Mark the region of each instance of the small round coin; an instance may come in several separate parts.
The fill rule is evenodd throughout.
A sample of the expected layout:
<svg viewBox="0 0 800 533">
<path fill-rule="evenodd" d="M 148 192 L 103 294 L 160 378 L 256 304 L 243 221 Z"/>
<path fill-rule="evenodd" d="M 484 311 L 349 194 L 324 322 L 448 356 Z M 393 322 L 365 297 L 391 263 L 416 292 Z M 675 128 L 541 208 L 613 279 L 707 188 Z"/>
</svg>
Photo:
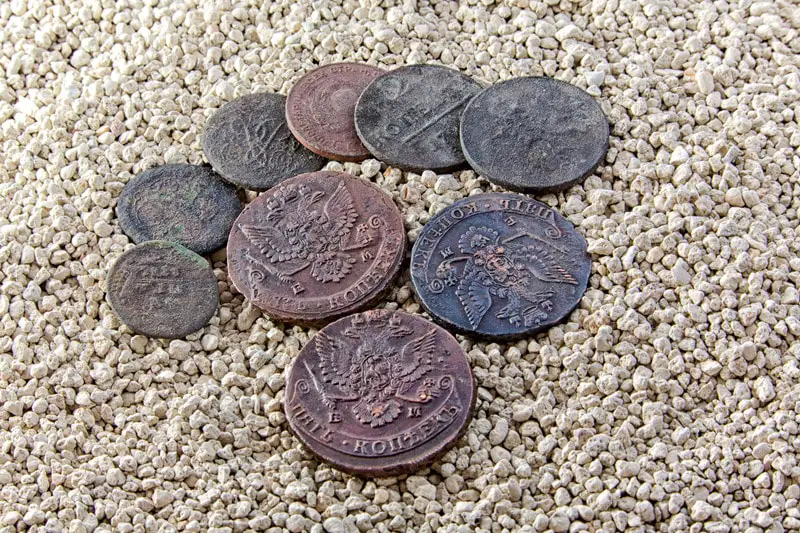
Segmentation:
<svg viewBox="0 0 800 533">
<path fill-rule="evenodd" d="M 247 189 L 263 192 L 281 181 L 297 174 L 318 170 L 324 166 L 325 159 L 302 146 L 290 132 L 285 119 L 285 96 L 273 93 L 258 93 L 241 97 L 226 104 L 209 119 L 205 127 L 202 143 L 204 153 L 216 171 L 229 182 Z"/>
<path fill-rule="evenodd" d="M 319 67 L 307 73 L 297 81 L 288 94 L 286 105 L 286 118 L 289 129 L 300 142 L 313 152 L 331 159 L 343 161 L 361 161 L 371 155 L 358 137 L 354 122 L 354 110 L 357 99 L 371 81 L 384 72 L 380 69 L 366 64 L 350 63 L 336 63 Z"/>
<path fill-rule="evenodd" d="M 210 265 L 203 257 L 178 244 L 165 241 L 149 241 L 138 245 L 122 254 L 110 270 L 107 279 L 107 294 L 112 307 L 121 320 L 135 331 L 150 337 L 167 338 L 182 338 L 202 328 L 215 313 L 219 303 L 218 284 Z"/>
<path fill-rule="evenodd" d="M 136 243 L 154 240 L 165 240 L 178 243 L 200 254 L 210 253 L 225 245 L 231 226 L 241 210 L 241 205 L 234 186 L 224 182 L 208 167 L 184 164 L 172 164 L 149 169 L 139 174 L 127 183 L 119 197 L 116 209 L 121 229 Z"/>
<path fill-rule="evenodd" d="M 604 157 L 608 148 L 609 126 L 607 119 L 596 100 L 576 86 L 547 77 L 521 77 L 495 84 L 481 92 L 466 107 L 461 118 L 460 135 L 463 152 L 471 166 L 490 181 L 513 190 L 537 193 L 546 193 L 565 189 L 579 182 L 591 173 Z"/>
<path fill-rule="evenodd" d="M 294 322 L 319 323 L 353 312 L 376 302 L 398 274 L 405 250 L 405 232 L 402 216 L 390 197 L 376 186 L 366 181 L 341 172 L 321 171 L 302 175 L 285 181 L 259 197 L 244 209 L 232 228 L 227 247 L 230 277 L 234 285 L 245 297 L 272 317 Z"/>
<path fill-rule="evenodd" d="M 464 107 L 482 88 L 477 82 L 456 70 L 434 65 L 412 65 L 393 70 L 378 77 L 364 90 L 355 106 L 355 124 L 359 137 L 372 154 L 389 164 L 416 171 L 426 170 L 443 171 L 453 170 L 464 165 L 465 161 L 459 142 L 459 117 Z"/>
<path fill-rule="evenodd" d="M 560 322 L 576 307 L 587 286 L 591 268 L 591 261 L 585 240 L 566 219 L 550 207 L 522 195 L 506 193 L 488 193 L 469 197 L 455 203 L 432 218 L 423 229 L 412 250 L 411 267 L 412 282 L 423 306 L 436 320 L 457 331 L 495 339 L 510 339 L 529 335 Z"/>
<path fill-rule="evenodd" d="M 451 334 L 427 320 L 401 312 L 382 310 L 372 310 L 343 318 L 324 328 L 304 347 L 293 364 L 286 382 L 285 412 L 291 428 L 300 441 L 317 456 L 343 471 L 362 476 L 385 476 L 412 472 L 433 461 L 447 450 L 466 431 L 476 403 L 476 387 L 466 354 Z"/>
</svg>

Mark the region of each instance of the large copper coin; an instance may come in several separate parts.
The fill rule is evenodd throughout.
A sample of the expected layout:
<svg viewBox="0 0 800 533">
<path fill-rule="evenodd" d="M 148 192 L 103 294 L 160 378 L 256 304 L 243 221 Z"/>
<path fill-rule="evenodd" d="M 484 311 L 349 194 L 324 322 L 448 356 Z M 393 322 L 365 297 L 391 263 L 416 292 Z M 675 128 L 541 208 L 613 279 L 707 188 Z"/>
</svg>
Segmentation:
<svg viewBox="0 0 800 533">
<path fill-rule="evenodd" d="M 318 170 L 325 165 L 324 158 L 309 151 L 296 140 L 288 128 L 285 119 L 285 96 L 273 93 L 258 93 L 244 96 L 226 104 L 207 121 L 203 134 L 202 145 L 204 153 L 215 170 L 228 181 L 243 188 L 259 191 L 266 190 L 283 180 L 300 173 Z"/>
<path fill-rule="evenodd" d="M 406 313 L 383 310 L 374 310 L 341 319 L 323 329 L 304 347 L 291 368 L 286 384 L 285 411 L 291 428 L 297 436 L 315 455 L 344 471 L 363 476 L 381 476 L 413 471 L 434 460 L 448 449 L 466 429 L 471 419 L 476 399 L 476 386 L 466 355 L 452 335 L 427 320 Z"/>
<path fill-rule="evenodd" d="M 232 228 L 227 247 L 230 277 L 237 289 L 248 299 L 272 317 L 296 322 L 319 323 L 350 313 L 376 302 L 398 273 L 405 249 L 405 234 L 402 216 L 390 197 L 370 182 L 339 172 L 322 171 L 303 175 L 287 180 L 256 199 L 242 212 Z"/>
<path fill-rule="evenodd" d="M 107 294 L 112 307 L 122 321 L 136 331 L 147 336 L 162 338 L 180 338 L 202 328 L 215 313 L 219 302 L 218 283 L 208 262 L 201 256 L 176 243 L 164 241 L 150 241 L 138 245 L 122 254 L 110 270 L 107 279 Z"/>
<path fill-rule="evenodd" d="M 455 203 L 433 217 L 423 229 L 414 245 L 411 261 L 412 282 L 423 306 L 436 320 L 457 331 L 496 339 L 517 338 L 535 333 L 561 321 L 577 306 L 586 288 L 591 270 L 591 259 L 588 253 L 586 240 L 554 209 L 522 195 L 505 193 L 491 193 L 472 196 Z"/>
<path fill-rule="evenodd" d="M 297 81 L 288 94 L 286 105 L 286 118 L 289 129 L 300 142 L 311 151 L 328 158 L 343 161 L 361 161 L 371 155 L 357 135 L 354 122 L 354 112 L 356 101 L 366 86 L 384 71 L 371 65 L 352 63 L 337 63 L 319 67 L 309 72 Z"/>
</svg>

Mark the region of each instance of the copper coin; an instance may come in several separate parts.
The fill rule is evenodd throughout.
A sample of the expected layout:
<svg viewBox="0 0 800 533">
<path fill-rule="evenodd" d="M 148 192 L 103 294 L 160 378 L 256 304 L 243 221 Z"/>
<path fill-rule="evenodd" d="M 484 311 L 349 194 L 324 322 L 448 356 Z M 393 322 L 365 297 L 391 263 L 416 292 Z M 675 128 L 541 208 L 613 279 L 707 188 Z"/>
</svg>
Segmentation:
<svg viewBox="0 0 800 533">
<path fill-rule="evenodd" d="M 202 140 L 203 151 L 214 169 L 226 180 L 241 187 L 257 191 L 263 191 L 296 174 L 318 170 L 325 165 L 324 158 L 307 150 L 293 136 L 287 126 L 285 118 L 285 96 L 273 93 L 258 93 L 244 96 L 226 104 L 207 121 Z"/>
<path fill-rule="evenodd" d="M 457 331 L 498 339 L 517 338 L 535 333 L 562 321 L 578 304 L 587 286 L 592 264 L 586 241 L 564 217 L 548 206 L 522 195 L 506 193 L 491 193 L 471 196 L 455 203 L 431 218 L 415 242 L 411 259 L 412 282 L 423 307 L 439 322 Z"/>
<path fill-rule="evenodd" d="M 272 317 L 295 322 L 318 323 L 351 313 L 375 302 L 389 286 L 398 273 L 405 252 L 405 232 L 402 216 L 390 197 L 370 182 L 340 172 L 323 171 L 301 175 L 285 181 L 259 197 L 243 210 L 232 228 L 227 247 L 230 277 L 234 285 L 245 297 Z"/>
<path fill-rule="evenodd" d="M 176 243 L 164 241 L 150 241 L 138 245 L 122 254 L 110 270 L 107 279 L 107 294 L 112 307 L 122 321 L 137 332 L 151 337 L 166 338 L 181 338 L 202 328 L 215 313 L 219 302 L 218 283 L 208 262 L 201 256 Z"/>
<path fill-rule="evenodd" d="M 289 129 L 300 142 L 311 151 L 328 158 L 343 161 L 361 161 L 371 155 L 357 135 L 354 120 L 354 112 L 356 101 L 367 85 L 375 78 L 384 72 L 380 69 L 366 64 L 348 63 L 337 63 L 319 67 L 309 72 L 297 81 L 288 94 L 286 105 L 286 118 Z"/>
<path fill-rule="evenodd" d="M 340 319 L 321 330 L 303 349 L 293 364 L 286 383 L 285 410 L 291 428 L 303 444 L 321 459 L 346 472 L 364 476 L 382 476 L 411 472 L 433 461 L 451 447 L 467 428 L 476 402 L 476 385 L 465 353 L 453 336 L 435 324 L 416 316 L 390 310 L 372 310 Z"/>
</svg>

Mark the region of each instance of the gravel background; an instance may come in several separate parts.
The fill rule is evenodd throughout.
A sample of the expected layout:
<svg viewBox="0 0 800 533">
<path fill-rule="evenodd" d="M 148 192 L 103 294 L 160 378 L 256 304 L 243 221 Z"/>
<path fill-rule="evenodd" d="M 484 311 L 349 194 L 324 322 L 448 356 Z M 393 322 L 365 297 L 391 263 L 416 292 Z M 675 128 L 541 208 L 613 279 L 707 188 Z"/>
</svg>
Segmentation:
<svg viewBox="0 0 800 533">
<path fill-rule="evenodd" d="M 74 1 L 14 0 L 0 3 L 0 285 L 0 525 L 3 531 L 264 531 L 475 531 L 783 531 L 800 529 L 799 405 L 800 343 L 798 200 L 800 8 L 792 1 L 629 0 L 477 2 L 365 2 L 282 1 L 265 8 L 243 3 L 118 0 Z M 104 278 L 112 262 L 131 244 L 119 228 L 112 209 L 125 182 L 144 169 L 167 162 L 203 162 L 199 136 L 208 117 L 231 98 L 256 91 L 287 91 L 295 79 L 316 65 L 342 59 L 389 67 L 427 61 L 449 65 L 488 83 L 518 75 L 547 74 L 585 88 L 598 97 L 613 126 L 607 162 L 581 186 L 540 198 L 566 215 L 587 238 L 595 262 L 588 292 L 567 323 L 531 340 L 501 345 L 463 340 L 480 386 L 477 414 L 467 434 L 441 461 L 411 477 L 368 481 L 346 476 L 310 459 L 289 432 L 281 410 L 285 369 L 312 331 L 271 322 L 229 288 L 223 252 L 214 256 L 223 305 L 208 327 L 184 341 L 161 342 L 130 334 L 105 303 Z M 372 160 L 343 168 L 385 187 L 404 211 L 410 240 L 433 213 L 457 199 L 492 188 L 470 170 L 449 175 L 402 173 Z M 385 306 L 420 312 L 405 271 Z"/>
</svg>

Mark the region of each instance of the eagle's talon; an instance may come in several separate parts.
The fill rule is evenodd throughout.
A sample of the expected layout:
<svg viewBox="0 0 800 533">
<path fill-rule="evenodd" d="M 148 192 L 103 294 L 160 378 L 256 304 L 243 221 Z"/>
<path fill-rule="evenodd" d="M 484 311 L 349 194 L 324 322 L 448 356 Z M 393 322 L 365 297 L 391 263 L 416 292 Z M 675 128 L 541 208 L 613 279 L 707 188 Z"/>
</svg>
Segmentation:
<svg viewBox="0 0 800 533">
<path fill-rule="evenodd" d="M 546 301 L 541 302 L 540 306 L 545 310 L 548 311 L 552 311 L 553 309 L 553 304 L 548 300 L 544 300 Z"/>
</svg>

